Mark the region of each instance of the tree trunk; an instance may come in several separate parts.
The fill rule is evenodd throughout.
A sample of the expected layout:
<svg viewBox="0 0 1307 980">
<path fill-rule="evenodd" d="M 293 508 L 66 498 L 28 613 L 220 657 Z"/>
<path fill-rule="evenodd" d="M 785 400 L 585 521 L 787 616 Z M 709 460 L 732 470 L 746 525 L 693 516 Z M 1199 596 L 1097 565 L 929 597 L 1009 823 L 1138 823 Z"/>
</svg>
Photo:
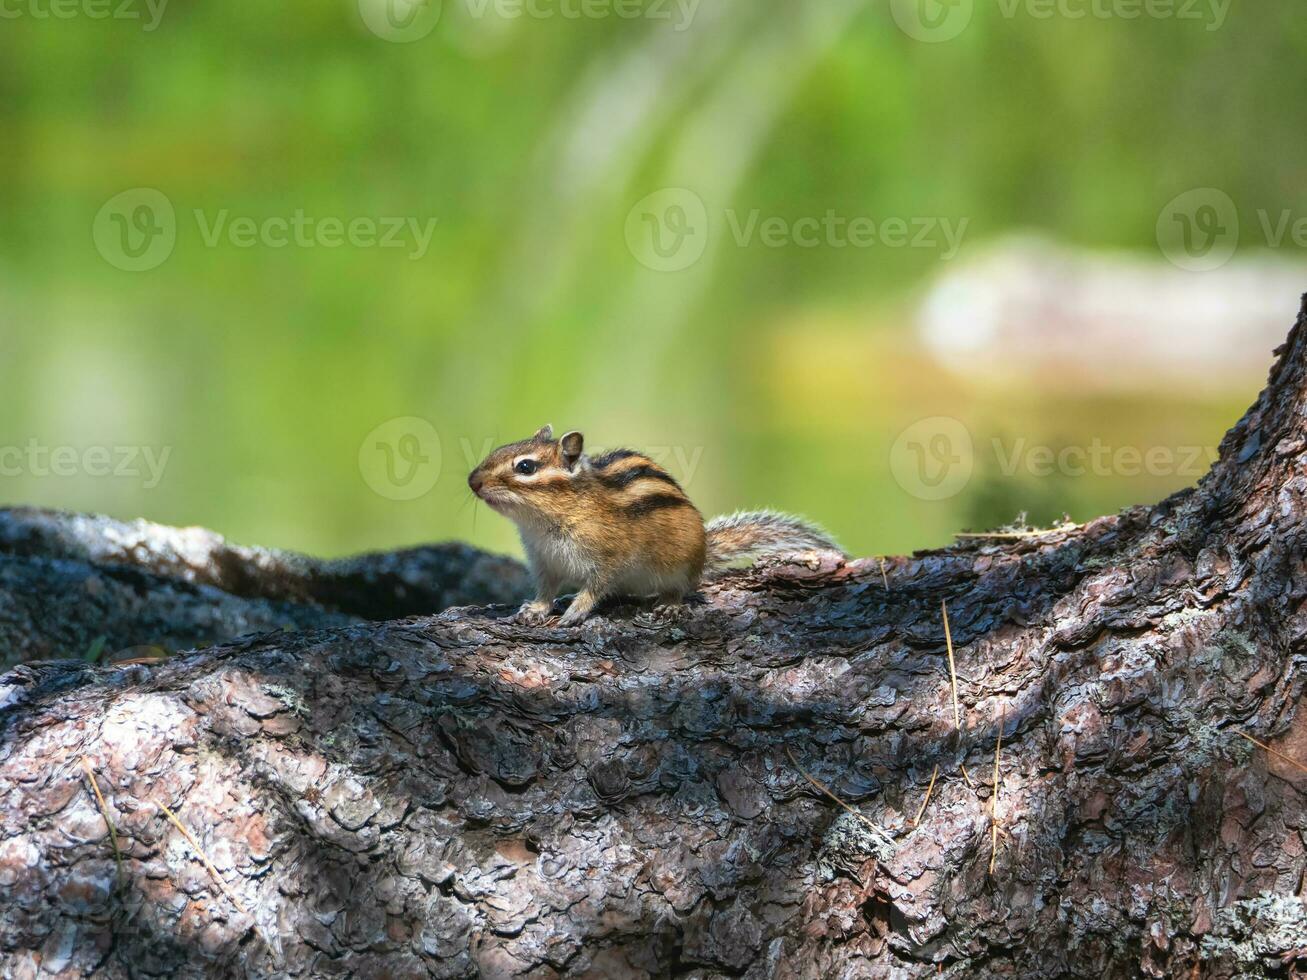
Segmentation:
<svg viewBox="0 0 1307 980">
<path fill-rule="evenodd" d="M 241 976 L 1154 977 L 1290 975 L 1307 952 L 1305 772 L 1288 760 L 1307 758 L 1303 693 L 1307 322 L 1301 314 L 1258 402 L 1223 440 L 1219 462 L 1194 490 L 1073 529 L 1013 540 L 980 540 L 887 563 L 825 559 L 768 564 L 712 583 L 682 621 L 668 623 L 621 603 L 575 630 L 511 625 L 507 606 L 452 609 L 431 617 L 253 636 L 148 666 L 24 665 L 0 679 L 0 947 L 7 975 Z M 81 760 L 93 770 L 122 852 L 121 879 L 111 837 Z M 945 601 L 956 650 L 957 727 L 941 604 Z M 163 806 L 195 837 L 225 884 L 220 886 Z"/>
<path fill-rule="evenodd" d="M 198 528 L 169 528 L 143 521 L 126 523 L 99 516 L 71 515 L 31 508 L 0 509 L 0 669 L 27 660 L 62 656 L 94 661 L 166 654 L 185 648 L 216 643 L 256 631 L 310 629 L 437 612 L 451 606 L 520 601 L 528 590 L 525 569 L 518 563 L 456 543 L 329 561 L 274 550 L 233 546 L 213 532 Z"/>
</svg>

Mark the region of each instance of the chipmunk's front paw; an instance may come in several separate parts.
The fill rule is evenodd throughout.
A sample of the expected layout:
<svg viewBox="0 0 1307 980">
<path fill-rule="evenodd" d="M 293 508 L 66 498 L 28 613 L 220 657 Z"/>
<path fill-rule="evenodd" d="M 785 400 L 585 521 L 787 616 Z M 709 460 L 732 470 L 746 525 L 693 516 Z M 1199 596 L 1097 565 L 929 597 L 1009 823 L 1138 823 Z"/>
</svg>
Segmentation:
<svg viewBox="0 0 1307 980">
<path fill-rule="evenodd" d="M 589 610 L 582 610 L 577 608 L 573 605 L 567 609 L 557 623 L 561 627 L 568 627 L 578 625 L 586 619 L 589 614 Z"/>
<path fill-rule="evenodd" d="M 512 622 L 521 625 L 541 626 L 550 618 L 552 610 L 552 603 L 541 600 L 531 600 L 524 603 L 511 618 Z"/>
<path fill-rule="evenodd" d="M 564 627 L 576 626 L 585 620 L 593 612 L 600 598 L 598 594 L 589 590 L 583 590 L 575 596 L 559 621 L 558 625 Z"/>
</svg>

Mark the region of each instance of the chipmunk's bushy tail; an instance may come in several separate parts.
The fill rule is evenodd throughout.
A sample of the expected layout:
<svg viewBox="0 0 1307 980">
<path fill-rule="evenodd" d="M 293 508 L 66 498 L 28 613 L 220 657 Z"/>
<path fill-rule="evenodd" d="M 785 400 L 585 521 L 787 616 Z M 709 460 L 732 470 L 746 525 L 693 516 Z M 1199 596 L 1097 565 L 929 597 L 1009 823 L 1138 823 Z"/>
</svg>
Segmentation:
<svg viewBox="0 0 1307 980">
<path fill-rule="evenodd" d="M 843 551 L 827 533 L 815 525 L 789 515 L 766 510 L 734 513 L 717 517 L 707 523 L 707 567 L 711 570 L 719 569 L 734 561 L 758 558 L 762 556 L 814 550 Z"/>
</svg>

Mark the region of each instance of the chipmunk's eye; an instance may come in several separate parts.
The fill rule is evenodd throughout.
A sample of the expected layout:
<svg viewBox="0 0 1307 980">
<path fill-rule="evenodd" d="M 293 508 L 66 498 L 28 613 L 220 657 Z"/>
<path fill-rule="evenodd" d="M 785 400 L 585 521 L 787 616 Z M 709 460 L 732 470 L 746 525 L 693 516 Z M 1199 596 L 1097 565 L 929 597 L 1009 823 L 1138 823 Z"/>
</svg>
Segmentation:
<svg viewBox="0 0 1307 980">
<path fill-rule="evenodd" d="M 514 466 L 514 471 L 519 474 L 524 475 L 532 475 L 538 468 L 536 461 L 531 459 L 521 459 Z"/>
</svg>

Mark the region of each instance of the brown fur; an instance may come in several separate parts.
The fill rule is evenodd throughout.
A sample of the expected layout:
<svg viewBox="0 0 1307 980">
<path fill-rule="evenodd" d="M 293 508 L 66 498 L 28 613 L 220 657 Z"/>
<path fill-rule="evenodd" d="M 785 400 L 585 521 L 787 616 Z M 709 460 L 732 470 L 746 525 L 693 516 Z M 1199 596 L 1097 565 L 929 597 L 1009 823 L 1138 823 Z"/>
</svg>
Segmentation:
<svg viewBox="0 0 1307 980">
<path fill-rule="evenodd" d="M 735 557 L 758 554 L 788 546 L 811 547 L 819 538 L 795 532 L 806 525 L 780 515 L 758 514 L 719 519 L 705 529 L 703 518 L 674 478 L 646 456 L 622 449 L 592 459 L 581 452 L 582 436 L 574 431 L 557 440 L 547 425 L 532 438 L 495 449 L 469 476 L 469 484 L 476 495 L 517 524 L 538 589 L 537 598 L 523 607 L 522 617 L 536 621 L 547 615 L 554 599 L 569 587 L 580 590 L 561 621 L 565 624 L 580 622 L 605 596 L 621 594 L 654 595 L 665 601 L 677 601 L 696 587 L 708 563 L 720 564 Z"/>
</svg>

